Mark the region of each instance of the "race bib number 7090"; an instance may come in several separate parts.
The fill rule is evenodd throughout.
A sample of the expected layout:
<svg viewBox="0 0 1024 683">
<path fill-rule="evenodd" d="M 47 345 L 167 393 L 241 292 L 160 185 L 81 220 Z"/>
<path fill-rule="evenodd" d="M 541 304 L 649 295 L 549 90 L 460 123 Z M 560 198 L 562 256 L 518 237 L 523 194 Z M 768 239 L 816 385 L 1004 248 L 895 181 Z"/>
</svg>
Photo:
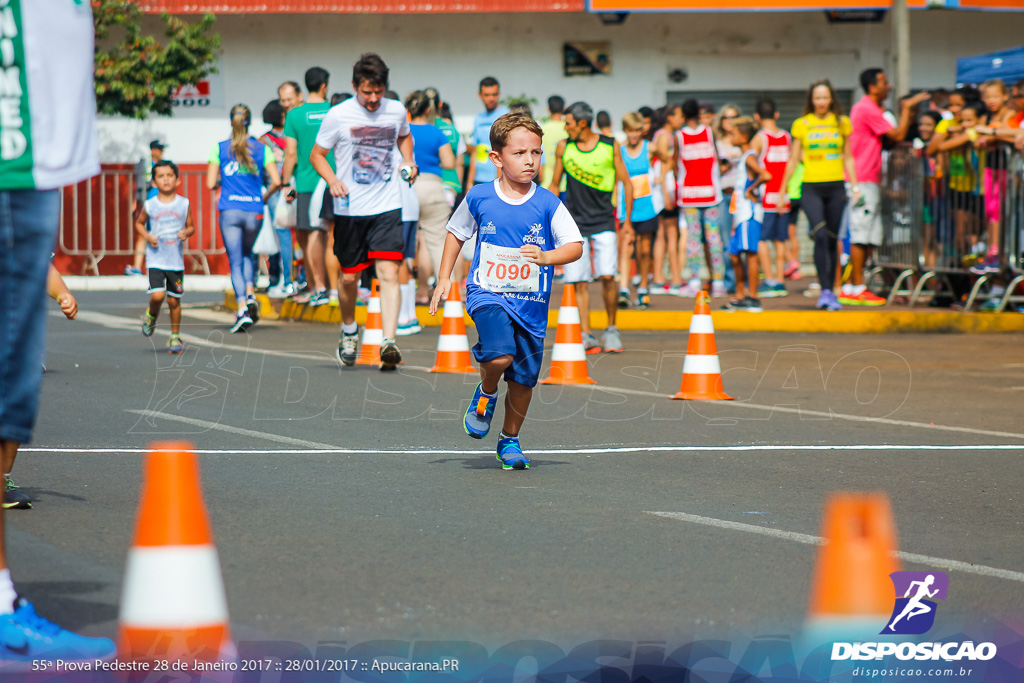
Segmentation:
<svg viewBox="0 0 1024 683">
<path fill-rule="evenodd" d="M 494 293 L 513 292 L 540 292 L 540 266 L 528 262 L 517 247 L 504 247 L 482 242 L 479 262 L 477 271 L 480 284 L 486 289 Z"/>
</svg>

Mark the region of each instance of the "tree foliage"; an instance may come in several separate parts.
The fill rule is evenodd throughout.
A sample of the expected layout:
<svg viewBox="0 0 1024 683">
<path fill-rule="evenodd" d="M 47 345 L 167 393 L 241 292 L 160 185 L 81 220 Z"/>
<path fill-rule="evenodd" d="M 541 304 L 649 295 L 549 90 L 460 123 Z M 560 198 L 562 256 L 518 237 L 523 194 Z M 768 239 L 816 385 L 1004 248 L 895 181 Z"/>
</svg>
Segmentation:
<svg viewBox="0 0 1024 683">
<path fill-rule="evenodd" d="M 98 113 L 145 119 L 150 113 L 172 115 L 172 94 L 177 87 L 187 84 L 195 84 L 216 70 L 214 64 L 220 45 L 220 35 L 208 33 L 215 21 L 215 15 L 208 14 L 194 24 L 164 13 L 160 16 L 165 28 L 165 40 L 162 44 L 156 37 L 143 34 L 142 25 L 144 13 L 135 0 L 92 0 L 96 45 L 95 54 L 95 82 Z"/>
</svg>

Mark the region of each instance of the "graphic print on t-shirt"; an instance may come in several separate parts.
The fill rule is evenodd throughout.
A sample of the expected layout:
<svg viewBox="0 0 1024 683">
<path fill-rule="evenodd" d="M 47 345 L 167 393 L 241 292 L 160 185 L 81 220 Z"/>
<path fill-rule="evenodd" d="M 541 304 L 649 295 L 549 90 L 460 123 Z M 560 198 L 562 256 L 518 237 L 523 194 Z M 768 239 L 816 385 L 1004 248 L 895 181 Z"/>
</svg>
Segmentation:
<svg viewBox="0 0 1024 683">
<path fill-rule="evenodd" d="M 394 126 L 381 127 L 371 126 L 354 126 L 349 130 L 353 144 L 352 173 L 354 182 L 367 185 L 379 182 L 389 182 L 394 172 L 393 153 L 397 138 L 397 133 Z"/>
</svg>

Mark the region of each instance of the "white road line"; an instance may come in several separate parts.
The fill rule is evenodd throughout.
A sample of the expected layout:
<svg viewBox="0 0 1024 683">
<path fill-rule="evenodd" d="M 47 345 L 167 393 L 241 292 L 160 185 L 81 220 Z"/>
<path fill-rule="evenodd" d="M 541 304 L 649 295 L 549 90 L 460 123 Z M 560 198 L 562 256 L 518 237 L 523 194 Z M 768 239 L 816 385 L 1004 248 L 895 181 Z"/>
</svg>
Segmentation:
<svg viewBox="0 0 1024 683">
<path fill-rule="evenodd" d="M 187 333 L 181 333 L 181 337 L 183 341 L 201 346 L 215 347 L 219 349 L 261 354 L 269 356 L 291 358 L 305 360 L 324 361 L 329 354 L 300 353 L 267 349 L 259 349 L 244 345 L 223 343 L 216 343 L 207 338 Z M 141 330 L 141 321 L 137 322 L 127 318 L 91 311 L 79 312 L 77 320 L 95 324 L 114 329 L 135 330 Z M 169 329 L 158 327 L 154 334 L 165 337 L 170 335 Z M 232 336 L 225 326 L 223 333 L 226 339 Z"/>
<path fill-rule="evenodd" d="M 752 533 L 809 545 L 824 545 L 825 539 L 821 537 L 741 523 L 678 512 L 643 511 L 647 514 L 724 529 Z M 984 576 L 1020 582 L 1024 583 L 1024 573 L 954 560 L 898 551 L 893 554 L 903 561 Z"/>
<path fill-rule="evenodd" d="M 840 413 L 808 410 L 783 406 L 756 404 L 742 401 L 707 401 L 701 403 L 719 404 L 735 407 L 775 412 L 822 417 L 830 419 L 841 419 L 858 422 L 863 422 L 937 430 L 1007 438 L 1024 439 L 1024 433 L 1005 432 L 957 426 L 943 425 L 885 418 L 873 418 Z M 668 394 L 664 393 L 605 386 L 587 385 L 563 385 L 573 388 L 660 398 L 667 398 Z"/>
<path fill-rule="evenodd" d="M 1024 446 L 1012 444 L 951 446 L 947 445 L 843 445 L 833 446 L 816 444 L 810 445 L 698 446 L 595 447 L 578 448 L 529 449 L 529 453 L 539 455 L 587 455 L 653 453 L 705 453 L 759 451 L 826 451 L 830 450 L 859 451 L 1024 451 Z M 457 456 L 493 454 L 493 450 L 429 449 L 348 449 L 310 442 L 188 418 L 158 414 L 152 416 L 165 418 L 252 437 L 310 446 L 305 449 L 196 449 L 197 454 L 274 454 L 327 455 L 333 454 L 350 455 L 453 455 Z M 56 453 L 146 453 L 150 449 L 140 448 L 79 448 L 57 447 L 29 447 L 20 449 L 21 452 Z M 133 413 L 151 415 L 148 411 L 128 410 Z"/>
<path fill-rule="evenodd" d="M 886 418 L 874 418 L 831 412 L 806 410 L 783 406 L 757 404 L 739 401 L 721 402 L 705 402 L 708 403 L 724 403 L 730 406 L 755 410 L 811 416 L 916 428 L 1024 440 L 1024 433 L 1005 432 L 950 425 L 944 425 Z M 127 318 L 89 311 L 79 313 L 78 320 L 120 329 L 138 329 L 141 323 Z M 276 350 L 253 348 L 248 346 L 227 344 L 218 344 L 217 348 L 265 354 L 271 356 L 292 358 L 324 361 L 324 355 L 303 354 Z M 607 386 L 582 385 L 563 385 L 580 389 L 666 399 L 670 395 L 666 393 Z M 188 334 L 181 334 L 184 341 L 201 345 L 213 345 L 208 339 Z M 411 366 L 403 365 L 401 369 L 428 372 L 429 368 L 422 366 Z M 158 328 L 158 332 L 162 334 L 170 333 Z"/>
<path fill-rule="evenodd" d="M 126 412 L 140 415 L 154 419 L 161 419 L 179 422 L 221 431 L 288 444 L 321 450 L 335 449 L 333 445 L 293 438 L 271 433 L 256 431 L 213 422 L 158 412 L 153 412 L 145 410 L 127 409 Z"/>
</svg>

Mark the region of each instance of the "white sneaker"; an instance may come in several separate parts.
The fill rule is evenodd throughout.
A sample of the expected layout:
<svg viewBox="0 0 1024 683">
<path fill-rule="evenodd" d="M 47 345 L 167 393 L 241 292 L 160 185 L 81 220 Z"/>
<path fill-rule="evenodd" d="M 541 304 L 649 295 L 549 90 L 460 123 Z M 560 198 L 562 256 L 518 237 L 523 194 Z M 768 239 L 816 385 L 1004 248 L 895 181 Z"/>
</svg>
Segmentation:
<svg viewBox="0 0 1024 683">
<path fill-rule="evenodd" d="M 267 289 L 267 297 L 275 299 L 280 299 L 288 297 L 289 295 L 288 287 L 278 284 Z"/>
<path fill-rule="evenodd" d="M 702 283 L 698 280 L 690 280 L 682 289 L 680 296 L 690 298 L 694 298 L 698 296 L 702 290 Z"/>
<path fill-rule="evenodd" d="M 724 283 L 720 280 L 715 280 L 712 282 L 711 295 L 713 297 L 724 297 L 727 295 L 726 290 Z"/>
<path fill-rule="evenodd" d="M 406 321 L 399 321 L 396 332 L 396 336 L 409 336 L 421 332 L 422 328 L 419 324 L 417 320 L 413 319 Z"/>
</svg>

